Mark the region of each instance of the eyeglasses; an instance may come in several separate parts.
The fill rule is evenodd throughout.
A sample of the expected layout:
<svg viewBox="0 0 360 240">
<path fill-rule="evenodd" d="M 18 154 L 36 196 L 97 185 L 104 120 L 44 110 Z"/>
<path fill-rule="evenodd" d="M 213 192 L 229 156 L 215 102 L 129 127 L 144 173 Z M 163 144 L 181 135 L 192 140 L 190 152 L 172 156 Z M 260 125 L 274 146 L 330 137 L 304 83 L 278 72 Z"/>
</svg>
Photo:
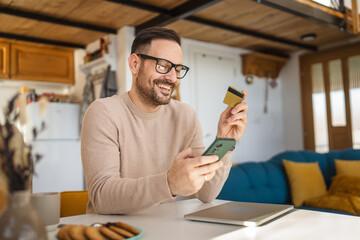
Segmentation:
<svg viewBox="0 0 360 240">
<path fill-rule="evenodd" d="M 170 72 L 170 71 L 174 66 L 176 73 L 176 75 L 177 79 L 181 79 L 184 78 L 187 73 L 189 69 L 187 66 L 178 64 L 174 64 L 171 62 L 165 59 L 159 58 L 154 57 L 143 54 L 136 54 L 140 57 L 144 59 L 146 59 L 155 60 L 156 62 L 155 69 L 158 73 L 163 74 Z"/>
</svg>

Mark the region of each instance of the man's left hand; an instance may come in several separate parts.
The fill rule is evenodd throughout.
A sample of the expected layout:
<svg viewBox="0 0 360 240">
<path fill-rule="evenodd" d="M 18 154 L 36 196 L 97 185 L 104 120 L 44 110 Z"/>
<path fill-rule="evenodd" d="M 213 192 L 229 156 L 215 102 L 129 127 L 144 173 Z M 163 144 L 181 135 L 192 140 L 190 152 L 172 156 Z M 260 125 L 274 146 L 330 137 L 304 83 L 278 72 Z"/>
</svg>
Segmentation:
<svg viewBox="0 0 360 240">
<path fill-rule="evenodd" d="M 237 141 L 241 138 L 247 126 L 247 115 L 248 105 L 245 101 L 244 103 L 247 93 L 246 91 L 243 91 L 244 94 L 243 101 L 234 107 L 229 106 L 221 115 L 219 120 L 218 127 L 217 138 L 233 138 Z"/>
</svg>

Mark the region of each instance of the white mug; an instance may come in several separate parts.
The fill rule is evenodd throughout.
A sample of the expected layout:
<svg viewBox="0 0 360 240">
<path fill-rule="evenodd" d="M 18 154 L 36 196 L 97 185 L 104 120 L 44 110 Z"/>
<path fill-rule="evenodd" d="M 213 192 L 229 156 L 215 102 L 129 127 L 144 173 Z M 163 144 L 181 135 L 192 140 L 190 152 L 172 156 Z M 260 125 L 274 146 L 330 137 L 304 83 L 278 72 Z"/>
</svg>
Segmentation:
<svg viewBox="0 0 360 240">
<path fill-rule="evenodd" d="M 46 230 L 49 231 L 55 230 L 60 220 L 60 193 L 58 192 L 39 192 L 41 193 L 36 193 L 32 194 L 31 201 L 32 204 L 34 208 L 38 211 L 44 222 L 46 226 Z"/>
</svg>

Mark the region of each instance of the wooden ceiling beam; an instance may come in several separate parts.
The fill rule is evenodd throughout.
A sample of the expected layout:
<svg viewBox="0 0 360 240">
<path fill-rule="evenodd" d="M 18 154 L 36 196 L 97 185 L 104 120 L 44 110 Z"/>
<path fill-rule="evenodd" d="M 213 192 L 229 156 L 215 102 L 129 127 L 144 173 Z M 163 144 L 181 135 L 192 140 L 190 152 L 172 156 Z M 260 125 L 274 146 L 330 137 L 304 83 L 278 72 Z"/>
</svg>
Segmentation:
<svg viewBox="0 0 360 240">
<path fill-rule="evenodd" d="M 205 25 L 230 31 L 237 33 L 246 35 L 251 36 L 256 38 L 260 38 L 266 40 L 279 43 L 293 46 L 313 51 L 317 51 L 318 47 L 314 45 L 300 43 L 282 38 L 275 37 L 272 35 L 265 34 L 260 32 L 253 31 L 248 29 L 237 27 L 213 21 L 203 19 L 196 17 L 192 16 L 185 19 L 187 20 Z"/>
<path fill-rule="evenodd" d="M 161 14 L 157 17 L 136 27 L 136 33 L 142 29 L 153 26 L 164 26 L 182 18 L 183 19 L 187 20 L 212 27 L 218 28 L 242 34 L 275 42 L 297 47 L 308 50 L 317 51 L 317 47 L 313 45 L 299 43 L 294 41 L 286 40 L 288 39 L 278 38 L 273 36 L 250 30 L 232 26 L 213 21 L 208 20 L 197 17 L 191 16 L 192 14 L 205 8 L 210 6 L 203 4 L 199 4 L 195 6 L 196 1 L 190 1 L 171 10 L 156 7 L 155 8 L 151 5 L 141 3 L 136 1 L 120 0 L 106 0 L 108 1 L 117 3 L 132 7 L 135 7 L 144 10 Z M 208 1 L 208 4 L 214 4 L 220 1 Z M 192 8 L 192 10 L 188 9 Z"/>
<path fill-rule="evenodd" d="M 262 4 L 279 10 L 285 12 L 304 18 L 323 24 L 325 24 L 331 27 L 335 27 L 342 31 L 346 31 L 346 21 L 343 13 L 328 8 L 329 12 L 319 8 L 316 8 L 312 5 L 308 4 L 304 4 L 304 1 L 294 0 L 288 1 L 290 0 L 252 0 L 260 4 Z M 317 3 L 312 3 L 315 4 Z"/>
<path fill-rule="evenodd" d="M 68 26 L 78 28 L 94 31 L 108 33 L 116 34 L 117 30 L 115 29 L 99 26 L 81 22 L 67 20 L 48 16 L 45 15 L 32 13 L 8 8 L 0 7 L 0 13 L 28 19 L 34 20 L 51 23 Z"/>
<path fill-rule="evenodd" d="M 165 15 L 170 15 L 170 11 L 164 8 L 154 6 L 149 4 L 143 3 L 137 1 L 129 0 L 106 0 L 106 1 L 115 3 L 131 7 L 136 8 L 142 10 L 158 13 Z"/>
<path fill-rule="evenodd" d="M 223 0 L 198 0 L 196 1 L 189 1 L 174 8 L 169 11 L 171 12 L 167 15 L 161 14 L 158 16 L 138 26 L 136 26 L 136 32 L 149 27 L 156 26 L 162 27 L 172 23 L 178 20 L 186 18 L 192 15 L 197 12 L 202 10 L 213 5 L 222 1 Z"/>
<path fill-rule="evenodd" d="M 0 38 L 2 38 L 18 40 L 30 42 L 46 44 L 60 46 L 64 47 L 77 48 L 83 48 L 83 49 L 87 46 L 83 45 L 66 42 L 52 40 L 48 39 L 32 37 L 21 35 L 14 34 L 8 33 L 0 32 Z"/>
</svg>

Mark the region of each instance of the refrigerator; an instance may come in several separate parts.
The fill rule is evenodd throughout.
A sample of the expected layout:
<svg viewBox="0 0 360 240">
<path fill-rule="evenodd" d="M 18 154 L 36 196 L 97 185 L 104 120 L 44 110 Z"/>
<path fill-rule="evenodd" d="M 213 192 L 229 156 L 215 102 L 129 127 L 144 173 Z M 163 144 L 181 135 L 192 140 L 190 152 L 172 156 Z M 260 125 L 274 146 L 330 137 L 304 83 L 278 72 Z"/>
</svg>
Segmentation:
<svg viewBox="0 0 360 240">
<path fill-rule="evenodd" d="M 55 192 L 85 190 L 84 177 L 81 159 L 81 149 L 79 120 L 80 116 L 80 105 L 69 103 L 48 103 L 44 116 L 40 116 L 40 107 L 38 102 L 27 104 L 27 115 L 28 121 L 24 129 L 24 134 L 25 142 L 32 144 L 33 148 L 33 154 L 38 154 L 42 155 L 41 161 L 35 163 L 35 173 L 32 182 L 32 189 L 33 193 L 42 192 Z M 35 127 L 40 129 L 42 120 L 46 125 L 45 130 L 39 133 L 34 140 L 32 130 Z"/>
</svg>

